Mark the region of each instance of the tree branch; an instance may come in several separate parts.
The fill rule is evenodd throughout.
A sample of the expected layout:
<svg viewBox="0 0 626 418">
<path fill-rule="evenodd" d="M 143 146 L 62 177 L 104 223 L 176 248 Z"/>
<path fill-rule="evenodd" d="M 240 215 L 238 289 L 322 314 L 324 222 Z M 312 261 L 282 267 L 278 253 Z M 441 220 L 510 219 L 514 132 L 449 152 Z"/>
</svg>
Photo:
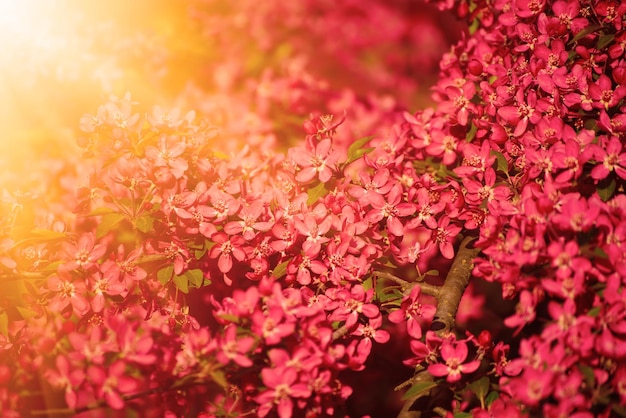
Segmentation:
<svg viewBox="0 0 626 418">
<path fill-rule="evenodd" d="M 451 267 L 442 286 L 429 286 L 436 289 L 422 289 L 425 293 L 430 294 L 436 297 L 438 302 L 434 320 L 431 326 L 431 330 L 436 331 L 440 337 L 448 333 L 453 329 L 457 310 L 463 294 L 469 282 L 474 263 L 472 262 L 481 250 L 470 246 L 476 238 L 467 236 L 462 240 Z M 416 401 L 421 397 L 430 395 L 430 391 L 420 393 L 406 400 L 401 410 L 398 415 L 398 418 L 421 418 L 421 411 L 411 410 Z M 412 383 L 432 381 L 434 377 L 425 370 L 418 373 L 414 378 Z"/>
<path fill-rule="evenodd" d="M 419 285 L 423 293 L 438 298 L 441 290 L 441 286 L 433 285 L 429 283 L 423 281 L 413 282 L 409 282 L 394 275 L 390 273 L 386 272 L 376 272 L 376 275 L 381 278 L 387 279 L 396 283 L 400 285 L 403 292 L 412 289 L 415 285 Z"/>
<path fill-rule="evenodd" d="M 467 235 L 462 241 L 443 285 L 440 289 L 436 313 L 430 329 L 437 332 L 439 336 L 445 335 L 453 329 L 457 310 L 461 299 L 469 281 L 474 264 L 473 261 L 480 251 L 480 249 L 469 246 L 475 238 Z"/>
</svg>

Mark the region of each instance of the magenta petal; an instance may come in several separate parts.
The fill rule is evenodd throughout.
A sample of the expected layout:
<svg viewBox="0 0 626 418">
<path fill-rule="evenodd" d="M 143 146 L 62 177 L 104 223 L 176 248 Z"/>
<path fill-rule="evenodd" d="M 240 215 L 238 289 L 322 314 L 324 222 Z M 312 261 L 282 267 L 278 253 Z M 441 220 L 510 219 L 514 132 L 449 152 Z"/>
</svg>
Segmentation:
<svg viewBox="0 0 626 418">
<path fill-rule="evenodd" d="M 428 367 L 428 372 L 432 375 L 438 377 L 440 377 L 448 375 L 449 370 L 447 366 L 443 364 L 433 364 Z"/>
</svg>

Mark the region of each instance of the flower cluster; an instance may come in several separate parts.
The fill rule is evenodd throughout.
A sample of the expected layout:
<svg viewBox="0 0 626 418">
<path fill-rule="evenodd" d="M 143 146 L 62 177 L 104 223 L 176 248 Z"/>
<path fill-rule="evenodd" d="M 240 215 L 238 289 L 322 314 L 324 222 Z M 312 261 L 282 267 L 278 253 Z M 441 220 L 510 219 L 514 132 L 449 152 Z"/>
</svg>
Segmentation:
<svg viewBox="0 0 626 418">
<path fill-rule="evenodd" d="M 58 407 L 71 414 L 104 409 L 133 409 L 146 416 L 338 416 L 355 414 L 346 402 L 366 387 L 349 381 L 350 372 L 367 373 L 378 358 L 377 346 L 397 339 L 404 348 L 402 362 L 413 369 L 401 414 L 430 408 L 441 416 L 623 416 L 626 402 L 626 250 L 626 153 L 623 128 L 626 111 L 625 8 L 620 2 L 567 0 L 471 2 L 437 2 L 470 21 L 469 34 L 444 56 L 434 94 L 435 108 L 412 113 L 373 106 L 382 122 L 373 136 L 355 140 L 351 120 L 366 119 L 367 112 L 312 113 L 299 130 L 304 140 L 284 152 L 270 145 L 277 131 L 267 125 L 243 132 L 250 144 L 234 149 L 237 131 L 215 123 L 215 108 L 185 113 L 158 107 L 143 113 L 129 95 L 111 100 L 80 120 L 82 135 L 78 142 L 86 159 L 69 176 L 80 185 L 72 198 L 63 185 L 64 203 L 23 206 L 19 198 L 6 195 L 0 242 L 0 309 L 0 411 L 7 416 L 37 414 Z M 276 3 L 244 2 L 238 21 L 228 9 L 217 17 L 205 12 L 216 7 L 211 1 L 198 5 L 195 18 L 218 31 L 245 24 L 266 49 L 299 24 L 328 37 L 321 51 L 353 63 L 367 47 L 399 42 L 407 35 L 390 30 L 402 2 L 372 2 L 371 9 L 355 3 L 329 11 L 326 2 Z M 307 79 L 293 67 L 286 78 L 265 72 L 254 86 L 260 120 L 270 122 L 269 114 L 302 113 L 332 89 L 315 83 L 328 73 Z M 344 55 L 327 35 L 328 27 L 349 35 L 357 16 L 381 18 L 389 30 L 352 38 L 355 49 Z M 486 297 L 505 305 L 496 322 L 488 318 Z M 394 65 L 375 71 L 383 91 Z M 285 25 L 271 31 L 276 11 L 284 9 Z M 312 55 L 297 36 L 287 47 Z M 232 87 L 228 69 L 221 69 L 226 92 Z M 329 26 L 305 16 L 323 13 Z M 482 312 L 469 315 L 465 306 L 473 302 Z M 481 284 L 497 292 L 474 295 Z M 398 71 L 392 76 L 402 84 L 409 75 Z M 363 106 L 363 99 L 353 97 L 352 105 Z"/>
</svg>

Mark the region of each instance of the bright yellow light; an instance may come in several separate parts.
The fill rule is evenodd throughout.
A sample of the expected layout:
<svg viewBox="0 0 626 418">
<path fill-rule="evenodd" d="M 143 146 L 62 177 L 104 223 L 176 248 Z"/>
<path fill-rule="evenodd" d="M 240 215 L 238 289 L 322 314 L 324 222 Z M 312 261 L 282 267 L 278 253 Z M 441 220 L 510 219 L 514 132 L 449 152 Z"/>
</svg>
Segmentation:
<svg viewBox="0 0 626 418">
<path fill-rule="evenodd" d="M 134 0 L 0 0 L 0 192 L 7 172 L 14 178 L 36 166 L 40 158 L 64 156 L 74 145 L 79 118 L 85 113 L 92 112 L 112 94 L 121 96 L 128 91 L 135 97 L 142 97 L 145 101 L 154 100 L 149 95 L 159 91 L 154 82 L 164 70 L 156 67 L 171 50 L 171 45 L 166 45 L 167 39 L 175 39 L 178 44 L 185 46 L 189 43 L 180 28 L 185 28 L 186 1 Z M 174 76 L 186 69 L 182 67 L 167 74 L 176 81 Z"/>
<path fill-rule="evenodd" d="M 7 185 L 2 184 L 2 179 L 11 179 L 26 175 L 37 166 L 39 159 L 47 157 L 51 150 L 59 148 L 60 141 L 67 141 L 69 124 L 66 116 L 76 110 L 76 92 L 95 90 L 86 86 L 85 69 L 90 65 L 90 54 L 94 54 L 90 44 L 93 40 L 84 35 L 90 22 L 85 22 L 85 13 L 78 5 L 87 5 L 92 1 L 54 0 L 0 0 L 0 101 L 0 190 Z"/>
</svg>

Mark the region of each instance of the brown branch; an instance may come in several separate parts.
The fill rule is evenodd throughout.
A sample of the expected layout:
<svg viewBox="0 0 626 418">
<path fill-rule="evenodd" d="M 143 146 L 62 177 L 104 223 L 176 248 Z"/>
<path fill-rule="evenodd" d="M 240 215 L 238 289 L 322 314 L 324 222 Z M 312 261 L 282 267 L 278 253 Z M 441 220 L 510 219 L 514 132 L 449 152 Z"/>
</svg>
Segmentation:
<svg viewBox="0 0 626 418">
<path fill-rule="evenodd" d="M 440 337 L 448 333 L 454 328 L 456 314 L 462 296 L 469 282 L 475 259 L 481 249 L 470 247 L 475 238 L 467 236 L 462 240 L 451 267 L 442 286 L 435 286 L 420 282 L 423 291 L 436 297 L 438 301 L 434 320 L 431 326 L 431 330 L 436 331 Z M 418 399 L 430 395 L 430 391 L 420 393 L 406 400 L 397 418 L 421 418 L 422 412 L 411 409 Z M 433 381 L 433 376 L 425 370 L 417 373 L 410 383 Z M 423 284 L 430 286 L 424 289 Z"/>
<path fill-rule="evenodd" d="M 332 340 L 334 341 L 339 339 L 346 335 L 348 332 L 350 328 L 344 324 L 333 332 L 332 336 Z"/>
<path fill-rule="evenodd" d="M 376 275 L 381 278 L 387 279 L 396 283 L 400 285 L 403 292 L 412 289 L 415 285 L 419 285 L 423 293 L 438 298 L 440 294 L 441 290 L 441 286 L 434 285 L 427 283 L 423 281 L 417 282 L 409 282 L 394 275 L 390 273 L 384 272 L 377 272 Z"/>
<path fill-rule="evenodd" d="M 476 238 L 467 236 L 463 239 L 443 285 L 440 289 L 440 294 L 434 319 L 431 325 L 430 329 L 437 332 L 440 337 L 448 333 L 453 329 L 457 310 L 461 299 L 469 281 L 474 264 L 473 261 L 480 251 L 480 249 L 471 247 L 470 244 Z"/>
</svg>

